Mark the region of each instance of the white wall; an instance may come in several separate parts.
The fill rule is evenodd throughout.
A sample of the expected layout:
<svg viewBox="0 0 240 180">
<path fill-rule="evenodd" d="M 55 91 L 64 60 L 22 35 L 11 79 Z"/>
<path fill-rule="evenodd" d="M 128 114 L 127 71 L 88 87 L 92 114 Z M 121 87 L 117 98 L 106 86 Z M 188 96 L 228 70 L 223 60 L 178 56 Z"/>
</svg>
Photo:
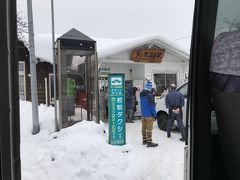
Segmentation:
<svg viewBox="0 0 240 180">
<path fill-rule="evenodd" d="M 103 61 L 102 62 L 101 67 L 109 67 L 111 73 L 125 73 L 125 79 L 128 80 L 138 80 L 151 79 L 153 82 L 153 74 L 160 73 L 172 74 L 176 74 L 177 76 L 177 85 L 180 85 L 187 81 L 186 78 L 188 76 L 189 62 L 185 60 L 183 60 L 178 57 L 172 55 L 165 51 L 165 53 L 161 63 L 136 63 L 130 60 L 130 55 L 132 50 L 128 50 L 108 57 L 107 59 L 101 60 L 99 62 Z M 130 69 L 132 69 L 132 74 L 130 74 Z M 114 62 L 116 63 L 111 63 Z"/>
<path fill-rule="evenodd" d="M 144 70 L 144 66 L 143 64 L 139 64 L 135 63 L 134 64 L 120 63 L 111 63 L 105 62 L 107 63 L 101 63 L 101 67 L 105 67 L 110 68 L 110 73 L 124 73 L 125 75 L 125 80 L 144 80 L 145 75 Z M 130 73 L 130 68 L 133 71 L 131 72 Z"/>
</svg>

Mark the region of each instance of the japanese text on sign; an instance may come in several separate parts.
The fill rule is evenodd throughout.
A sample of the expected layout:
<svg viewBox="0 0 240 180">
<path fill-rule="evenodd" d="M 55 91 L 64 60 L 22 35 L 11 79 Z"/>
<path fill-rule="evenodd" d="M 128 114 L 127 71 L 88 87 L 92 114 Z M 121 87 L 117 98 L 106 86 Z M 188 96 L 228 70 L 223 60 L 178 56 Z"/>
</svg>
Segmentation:
<svg viewBox="0 0 240 180">
<path fill-rule="evenodd" d="M 109 143 L 115 145 L 121 145 L 125 144 L 125 133 L 124 108 L 124 102 L 125 104 L 124 97 L 125 90 L 124 83 L 124 75 L 122 74 L 110 74 L 109 77 L 109 86 L 108 84 L 109 90 L 109 117 Z"/>
</svg>

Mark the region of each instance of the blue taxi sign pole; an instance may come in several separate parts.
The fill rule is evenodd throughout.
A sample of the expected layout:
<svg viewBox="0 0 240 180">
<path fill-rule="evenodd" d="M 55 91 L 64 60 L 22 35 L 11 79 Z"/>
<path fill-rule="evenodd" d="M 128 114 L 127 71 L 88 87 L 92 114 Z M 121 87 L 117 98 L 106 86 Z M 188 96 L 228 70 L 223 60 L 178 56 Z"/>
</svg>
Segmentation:
<svg viewBox="0 0 240 180">
<path fill-rule="evenodd" d="M 116 145 L 122 145 L 126 144 L 126 137 L 125 116 L 125 87 L 124 74 L 109 74 L 108 77 L 108 108 L 109 106 L 108 114 L 109 134 L 109 144 Z"/>
</svg>

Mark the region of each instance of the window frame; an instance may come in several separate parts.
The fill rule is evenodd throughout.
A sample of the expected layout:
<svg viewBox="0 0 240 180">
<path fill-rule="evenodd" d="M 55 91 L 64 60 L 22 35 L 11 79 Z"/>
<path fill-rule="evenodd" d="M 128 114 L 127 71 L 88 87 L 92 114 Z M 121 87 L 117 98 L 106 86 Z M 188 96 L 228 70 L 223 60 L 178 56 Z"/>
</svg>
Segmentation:
<svg viewBox="0 0 240 180">
<path fill-rule="evenodd" d="M 155 85 L 156 85 L 155 80 L 155 75 L 164 75 L 164 88 L 166 89 L 170 88 L 167 86 L 167 75 L 175 75 L 176 76 L 175 81 L 176 86 L 177 86 L 178 74 L 177 72 L 168 72 L 170 73 L 162 72 L 156 72 L 152 74 L 152 77 L 154 78 L 152 78 Z M 161 91 L 159 95 L 161 95 L 162 92 Z"/>
<path fill-rule="evenodd" d="M 21 76 L 19 75 L 23 76 L 24 82 L 23 87 L 24 85 L 24 90 L 23 94 L 25 95 L 23 95 L 24 97 L 25 98 L 20 100 L 26 100 L 26 73 L 25 62 L 24 61 L 20 61 L 19 60 L 18 65 L 23 64 L 23 71 L 20 71 L 18 67 L 18 75 Z M 20 95 L 20 90 L 19 93 L 19 100 L 21 96 Z M 19 85 L 20 87 L 20 84 Z"/>
<path fill-rule="evenodd" d="M 48 88 L 49 96 L 49 104 L 53 105 L 54 104 L 54 100 L 53 101 L 51 95 L 51 91 L 53 88 L 53 93 L 54 91 L 54 87 L 52 87 L 51 82 L 51 75 L 53 78 L 53 82 L 54 80 L 54 74 L 53 73 L 49 73 L 48 82 L 49 90 Z M 53 100 L 54 98 L 54 97 L 53 95 Z"/>
<path fill-rule="evenodd" d="M 191 132 L 187 132 L 187 137 L 186 146 L 189 142 L 189 149 L 188 158 L 190 155 L 189 162 L 189 166 L 187 168 L 187 179 L 194 180 L 199 180 L 203 179 L 208 180 L 212 180 L 212 176 L 213 170 L 211 165 L 212 160 L 211 141 L 211 130 L 210 132 L 211 124 L 210 118 L 211 110 L 210 93 L 207 81 L 209 73 L 209 63 L 214 36 L 216 19 L 218 4 L 218 0 L 196 0 L 195 4 L 193 26 L 192 35 L 189 66 L 189 80 L 188 89 L 189 99 L 187 105 L 187 111 L 186 126 L 188 127 L 190 121 L 190 131 Z M 188 134 L 190 133 L 190 137 Z"/>
</svg>

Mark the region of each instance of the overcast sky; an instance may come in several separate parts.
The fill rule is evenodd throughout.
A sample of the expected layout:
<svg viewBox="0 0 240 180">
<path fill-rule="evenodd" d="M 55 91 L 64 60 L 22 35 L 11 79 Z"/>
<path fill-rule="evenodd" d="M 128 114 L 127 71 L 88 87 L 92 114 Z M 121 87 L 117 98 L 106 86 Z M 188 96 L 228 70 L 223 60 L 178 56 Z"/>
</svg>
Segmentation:
<svg viewBox="0 0 240 180">
<path fill-rule="evenodd" d="M 194 4 L 194 0 L 54 0 L 55 16 L 55 30 L 56 34 L 62 34 L 74 27 L 80 31 L 91 37 L 108 38 L 127 38 L 140 36 L 150 34 L 154 34 L 163 36 L 171 40 L 173 40 L 184 48 L 189 49 L 193 15 Z M 34 26 L 34 30 L 36 34 L 42 33 L 46 34 L 51 33 L 51 0 L 32 0 L 33 6 Z M 23 11 L 23 16 L 27 18 L 27 0 L 18 0 L 18 10 Z"/>
</svg>

